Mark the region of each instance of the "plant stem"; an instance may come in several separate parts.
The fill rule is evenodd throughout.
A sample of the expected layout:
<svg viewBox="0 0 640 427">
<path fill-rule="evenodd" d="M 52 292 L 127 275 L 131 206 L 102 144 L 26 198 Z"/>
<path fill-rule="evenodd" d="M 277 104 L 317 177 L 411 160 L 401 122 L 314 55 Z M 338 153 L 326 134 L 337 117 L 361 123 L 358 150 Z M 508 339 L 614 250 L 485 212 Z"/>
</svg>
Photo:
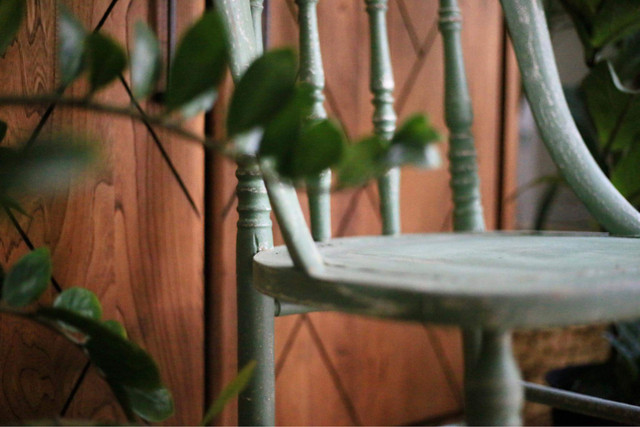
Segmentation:
<svg viewBox="0 0 640 427">
<path fill-rule="evenodd" d="M 215 149 L 228 156 L 233 157 L 233 153 L 225 147 L 222 142 L 203 137 L 187 130 L 176 123 L 167 123 L 165 116 L 149 116 L 141 113 L 129 107 L 123 107 L 96 103 L 86 99 L 63 97 L 55 95 L 22 96 L 4 95 L 0 95 L 0 105 L 37 105 L 48 104 L 55 101 L 59 107 L 81 108 L 99 113 L 110 114 L 118 116 L 128 117 L 141 122 L 145 121 L 151 125 L 157 126 L 177 135 L 187 140 L 197 142 L 208 148 Z"/>
</svg>

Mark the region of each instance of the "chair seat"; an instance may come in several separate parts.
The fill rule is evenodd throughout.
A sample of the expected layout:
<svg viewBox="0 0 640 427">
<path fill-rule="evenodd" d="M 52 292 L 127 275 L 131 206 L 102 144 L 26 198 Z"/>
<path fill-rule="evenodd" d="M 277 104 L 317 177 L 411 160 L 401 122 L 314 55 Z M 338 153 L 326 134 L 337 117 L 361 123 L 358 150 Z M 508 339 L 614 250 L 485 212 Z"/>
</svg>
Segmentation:
<svg viewBox="0 0 640 427">
<path fill-rule="evenodd" d="M 611 237 L 600 233 L 571 233 L 494 232 L 490 233 L 459 233 L 341 238 L 318 244 L 326 266 L 320 273 L 309 276 L 295 268 L 285 246 L 258 253 L 254 259 L 255 286 L 262 292 L 284 301 L 310 305 L 320 308 L 407 320 L 426 321 L 464 326 L 496 328 L 554 326 L 640 317 L 640 239 Z"/>
</svg>

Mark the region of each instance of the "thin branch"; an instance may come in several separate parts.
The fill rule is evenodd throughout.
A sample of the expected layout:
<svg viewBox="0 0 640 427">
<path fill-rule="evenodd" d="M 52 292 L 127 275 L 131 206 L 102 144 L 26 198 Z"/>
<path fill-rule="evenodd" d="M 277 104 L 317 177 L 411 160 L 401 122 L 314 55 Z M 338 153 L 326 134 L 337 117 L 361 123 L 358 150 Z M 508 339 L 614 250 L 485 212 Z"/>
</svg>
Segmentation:
<svg viewBox="0 0 640 427">
<path fill-rule="evenodd" d="M 121 107 L 96 103 L 85 99 L 64 97 L 60 98 L 54 95 L 21 96 L 7 95 L 0 95 L 0 105 L 38 105 L 47 104 L 55 100 L 59 107 L 74 108 L 80 108 L 100 113 L 126 117 L 140 121 L 146 120 L 149 124 L 162 128 L 183 138 L 190 141 L 197 142 L 208 148 L 215 149 L 228 156 L 233 157 L 232 152 L 225 147 L 220 141 L 213 140 L 196 134 L 185 129 L 177 123 L 167 123 L 165 116 L 149 116 L 141 114 L 137 111 L 129 107 Z"/>
<path fill-rule="evenodd" d="M 159 137 L 149 122 L 149 117 L 140 105 L 122 74 L 120 74 L 119 79 L 128 95 L 132 104 L 142 117 L 142 122 L 145 126 L 161 155 L 188 201 L 192 209 L 199 218 L 200 214 L 195 202 L 182 178 L 165 149 Z"/>
</svg>

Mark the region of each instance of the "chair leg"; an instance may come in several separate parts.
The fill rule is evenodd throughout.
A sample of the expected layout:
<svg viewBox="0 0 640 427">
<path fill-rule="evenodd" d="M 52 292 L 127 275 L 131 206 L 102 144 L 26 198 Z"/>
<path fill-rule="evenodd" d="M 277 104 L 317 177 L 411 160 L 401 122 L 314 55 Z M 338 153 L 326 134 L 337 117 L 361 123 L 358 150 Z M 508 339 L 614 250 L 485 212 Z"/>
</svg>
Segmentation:
<svg viewBox="0 0 640 427">
<path fill-rule="evenodd" d="M 521 411 L 523 400 L 523 392 L 520 380 L 520 373 L 512 354 L 511 343 L 511 333 L 507 331 L 482 330 L 478 346 L 477 334 L 469 333 L 464 333 L 465 347 L 465 352 L 475 344 L 477 352 L 475 360 L 465 363 L 465 407 L 467 425 L 521 425 Z"/>
<path fill-rule="evenodd" d="M 255 168 L 239 168 L 237 172 L 238 182 L 237 190 L 239 215 L 237 241 L 237 274 L 238 346 L 238 369 L 255 360 L 257 364 L 247 388 L 240 394 L 238 402 L 238 425 L 275 425 L 274 320 L 274 300 L 258 292 L 253 288 L 253 257 L 260 249 L 272 247 L 272 237 L 270 215 L 270 208 L 262 178 Z"/>
</svg>

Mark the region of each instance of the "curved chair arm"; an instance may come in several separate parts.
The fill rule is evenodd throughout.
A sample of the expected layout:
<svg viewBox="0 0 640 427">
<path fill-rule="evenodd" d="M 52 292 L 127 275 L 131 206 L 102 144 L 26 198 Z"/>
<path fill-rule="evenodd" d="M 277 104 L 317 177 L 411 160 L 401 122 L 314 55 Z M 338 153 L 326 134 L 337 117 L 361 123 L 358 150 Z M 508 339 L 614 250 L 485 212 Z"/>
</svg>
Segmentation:
<svg viewBox="0 0 640 427">
<path fill-rule="evenodd" d="M 563 92 L 554 58 L 549 32 L 540 0 L 501 0 L 502 5 L 522 76 L 525 91 L 543 139 L 551 156 L 570 186 L 596 219 L 612 234 L 624 236 L 640 236 L 640 214 L 615 188 L 600 169 L 586 147 L 571 115 Z"/>
<path fill-rule="evenodd" d="M 320 272 L 324 267 L 323 260 L 308 228 L 297 197 L 295 189 L 292 185 L 280 181 L 270 169 L 264 163 L 261 169 L 272 207 L 290 255 L 295 265 L 309 275 Z"/>
</svg>

